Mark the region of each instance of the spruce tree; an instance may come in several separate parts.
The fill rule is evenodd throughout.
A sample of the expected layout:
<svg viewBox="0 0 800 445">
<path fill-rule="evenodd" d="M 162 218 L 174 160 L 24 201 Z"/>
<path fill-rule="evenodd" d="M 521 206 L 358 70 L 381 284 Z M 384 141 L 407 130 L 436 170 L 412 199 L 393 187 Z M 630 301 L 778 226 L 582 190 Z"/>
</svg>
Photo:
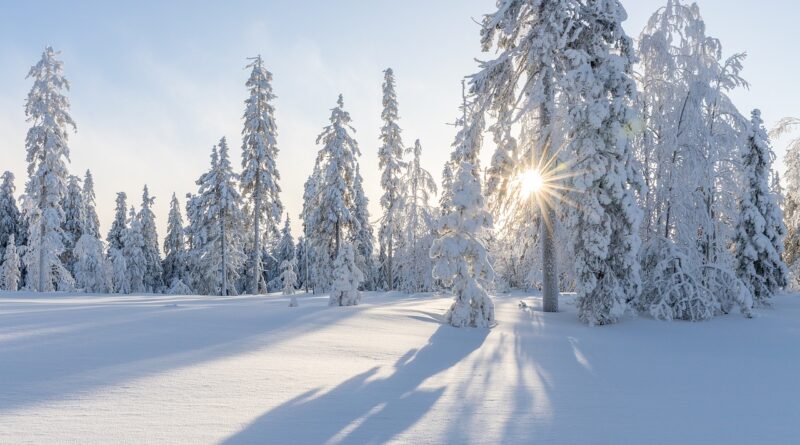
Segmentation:
<svg viewBox="0 0 800 445">
<path fill-rule="evenodd" d="M 259 292 L 258 280 L 262 273 L 262 265 L 260 259 L 262 229 L 278 226 L 283 210 L 279 195 L 281 190 L 278 183 L 280 176 L 276 166 L 277 151 L 277 128 L 274 117 L 275 111 L 272 102 L 275 98 L 271 85 L 272 75 L 263 65 L 263 60 L 259 54 L 247 67 L 252 69 L 246 85 L 250 92 L 249 98 L 245 101 L 246 107 L 243 118 L 245 122 L 243 130 L 241 187 L 243 198 L 251 205 L 252 215 L 253 244 L 249 262 L 253 270 L 250 274 L 253 281 L 249 284 L 248 291 L 254 294 Z"/>
<path fill-rule="evenodd" d="M 786 232 L 781 211 L 769 187 L 769 175 L 771 170 L 772 154 L 768 137 L 764 128 L 760 110 L 753 110 L 751 118 L 750 130 L 748 136 L 748 151 L 744 154 L 743 163 L 745 182 L 745 189 L 740 202 L 740 214 L 734 239 L 737 264 L 737 274 L 751 291 L 755 304 L 759 306 L 769 306 L 772 297 L 776 291 L 787 285 L 787 269 L 781 257 L 783 253 L 783 242 Z"/>
<path fill-rule="evenodd" d="M 457 134 L 451 159 L 456 168 L 450 188 L 451 200 L 438 223 L 438 238 L 433 242 L 430 253 L 434 261 L 433 276 L 451 288 L 455 298 L 446 315 L 447 322 L 454 327 L 489 327 L 494 324 L 494 304 L 485 289 L 493 281 L 494 275 L 483 240 L 484 232 L 492 228 L 492 218 L 487 210 L 481 188 L 478 155 L 481 147 L 484 122 L 483 113 L 475 111 L 474 104 L 465 99 L 462 108 L 463 116 L 458 123 L 461 128 Z"/>
<path fill-rule="evenodd" d="M 135 210 L 132 206 L 129 212 L 128 222 L 127 227 L 122 236 L 123 246 L 122 252 L 125 260 L 127 281 L 130 287 L 129 292 L 134 293 L 139 293 L 148 292 L 144 281 L 147 265 L 144 251 L 145 247 L 145 241 L 142 232 L 142 223 Z"/>
<path fill-rule="evenodd" d="M 404 150 L 401 134 L 401 130 L 397 122 L 399 118 L 394 76 L 392 68 L 387 68 L 384 72 L 383 95 L 383 109 L 381 117 L 385 125 L 381 128 L 380 139 L 382 144 L 378 151 L 379 167 L 382 171 L 381 178 L 381 186 L 384 192 L 379 202 L 384 212 L 382 217 L 378 236 L 381 255 L 381 286 L 389 290 L 394 290 L 396 283 L 394 266 L 395 248 L 395 242 L 401 229 L 400 224 L 403 203 L 402 188 L 402 180 L 404 164 L 402 159 Z"/>
<path fill-rule="evenodd" d="M 223 296 L 236 294 L 235 284 L 244 261 L 243 242 L 243 217 L 241 209 L 241 197 L 238 190 L 238 176 L 232 171 L 226 140 L 224 136 L 212 151 L 212 168 L 198 180 L 199 190 L 198 197 L 202 232 L 199 241 L 202 243 L 199 248 L 199 263 L 205 272 L 206 290 Z"/>
<path fill-rule="evenodd" d="M 163 274 L 163 281 L 166 286 L 172 287 L 176 280 L 181 280 L 185 282 L 185 277 L 187 266 L 186 261 L 187 249 L 186 251 L 185 232 L 179 202 L 174 192 L 170 204 L 170 208 L 167 231 L 164 241 L 163 247 L 165 256 L 162 264 Z"/>
<path fill-rule="evenodd" d="M 25 188 L 24 202 L 30 231 L 24 258 L 28 279 L 28 286 L 41 292 L 57 289 L 69 289 L 72 285 L 72 278 L 61 262 L 60 257 L 64 250 L 62 225 L 63 221 L 63 210 L 61 204 L 66 194 L 68 171 L 66 166 L 69 159 L 68 128 L 77 128 L 69 113 L 69 102 L 64 92 L 69 90 L 69 83 L 63 76 L 63 63 L 57 59 L 57 52 L 50 47 L 46 47 L 39 62 L 30 69 L 27 77 L 35 80 L 26 100 L 25 113 L 31 125 L 26 138 L 28 173 L 29 178 Z"/>
<path fill-rule="evenodd" d="M 150 292 L 159 292 L 163 289 L 164 285 L 162 276 L 163 272 L 158 244 L 158 240 L 155 221 L 155 216 L 152 210 L 155 198 L 150 196 L 148 187 L 145 185 L 143 191 L 141 208 L 138 215 L 140 221 L 142 234 L 144 241 L 143 252 L 145 259 L 144 287 Z"/>
<path fill-rule="evenodd" d="M 306 190 L 314 192 L 308 204 L 304 222 L 311 231 L 306 236 L 314 251 L 315 284 L 324 289 L 329 289 L 335 279 L 331 264 L 339 258 L 342 245 L 354 236 L 359 228 L 359 224 L 356 210 L 356 194 L 354 186 L 357 162 L 356 157 L 360 154 L 357 143 L 348 130 L 352 131 L 350 114 L 343 110 L 343 99 L 340 94 L 337 103 L 337 107 L 332 109 L 330 123 L 317 138 L 317 143 L 323 145 L 316 158 L 314 186 Z"/>
<path fill-rule="evenodd" d="M 84 232 L 87 232 L 94 237 L 100 239 L 99 226 L 99 219 L 96 210 L 96 196 L 94 186 L 94 180 L 90 170 L 87 169 L 83 181 L 83 187 L 82 192 L 84 207 Z"/>
<path fill-rule="evenodd" d="M 355 247 L 355 259 L 357 267 L 364 273 L 363 288 L 367 290 L 376 290 L 378 279 L 377 275 L 378 273 L 374 263 L 373 250 L 373 230 L 369 220 L 369 213 L 368 208 L 369 202 L 364 192 L 363 185 L 363 180 L 360 173 L 360 168 L 357 163 L 354 185 L 355 215 L 358 225 L 351 241 Z"/>
<path fill-rule="evenodd" d="M 7 171 L 2 174 L 0 186 L 0 251 L 5 252 L 10 237 L 17 239 L 19 234 L 22 229 L 21 216 L 14 194 L 15 193 L 14 176 L 12 172 Z"/>
<path fill-rule="evenodd" d="M 329 301 L 329 306 L 351 306 L 358 305 L 361 300 L 361 294 L 359 288 L 364 276 L 360 269 L 356 266 L 355 253 L 351 242 L 344 241 L 341 246 L 333 265 L 333 281 Z"/>
<path fill-rule="evenodd" d="M 579 21 L 565 55 L 570 68 L 564 78 L 565 99 L 569 105 L 567 126 L 572 132 L 568 153 L 575 175 L 570 179 L 576 206 L 571 226 L 574 236 L 577 288 L 578 317 L 589 325 L 602 325 L 617 322 L 627 309 L 627 302 L 638 297 L 640 283 L 638 255 L 640 240 L 638 233 L 641 215 L 634 192 L 641 187 L 641 179 L 635 170 L 629 128 L 635 116 L 630 104 L 637 89 L 631 75 L 631 65 L 635 59 L 632 42 L 621 27 L 627 14 L 617 0 L 590 2 L 580 9 Z"/>
<path fill-rule="evenodd" d="M 18 290 L 21 279 L 20 264 L 20 260 L 15 243 L 15 238 L 14 234 L 11 234 L 8 239 L 7 245 L 4 250 L 4 254 L 2 266 L 2 288 L 7 291 L 14 291 Z"/>
<path fill-rule="evenodd" d="M 114 250 L 121 250 L 124 246 L 122 238 L 124 233 L 127 228 L 127 214 L 128 210 L 126 202 L 127 197 L 125 192 L 118 192 L 116 198 L 115 216 L 110 229 L 106 238 L 106 240 L 109 252 L 109 257 L 111 257 L 110 251 Z"/>
<path fill-rule="evenodd" d="M 64 216 L 62 228 L 64 239 L 64 250 L 61 256 L 62 262 L 69 272 L 74 276 L 74 269 L 75 257 L 73 251 L 82 234 L 82 231 L 85 224 L 85 206 L 82 194 L 80 179 L 76 176 L 70 174 L 67 189 L 67 193 L 62 205 L 64 212 Z"/>
</svg>

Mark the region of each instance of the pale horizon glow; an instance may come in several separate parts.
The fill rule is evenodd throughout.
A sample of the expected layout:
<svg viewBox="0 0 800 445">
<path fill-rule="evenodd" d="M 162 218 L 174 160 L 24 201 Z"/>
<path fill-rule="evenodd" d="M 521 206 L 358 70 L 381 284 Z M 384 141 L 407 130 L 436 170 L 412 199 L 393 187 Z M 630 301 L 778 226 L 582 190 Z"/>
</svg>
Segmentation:
<svg viewBox="0 0 800 445">
<path fill-rule="evenodd" d="M 82 176 L 87 168 L 94 172 L 101 229 L 104 236 L 113 218 L 114 196 L 123 190 L 138 208 L 145 183 L 156 198 L 155 209 L 160 239 L 164 237 L 170 197 L 175 192 L 183 205 L 186 193 L 196 191 L 195 180 L 208 166 L 211 147 L 224 135 L 228 138 L 233 162 L 238 166 L 247 74 L 247 58 L 260 53 L 274 76 L 281 196 L 296 237 L 299 233 L 303 183 L 311 171 L 318 148 L 315 142 L 340 92 L 351 115 L 362 154 L 360 161 L 372 221 L 380 218 L 378 161 L 382 71 L 391 66 L 396 75 L 401 127 L 406 146 L 419 137 L 423 146 L 422 163 L 438 180 L 456 132 L 453 126 L 461 99 L 460 80 L 478 69 L 474 59 L 491 57 L 480 52 L 478 19 L 496 6 L 494 0 L 455 0 L 394 2 L 255 0 L 234 1 L 222 7 L 216 2 L 66 2 L 43 0 L 5 3 L 0 25 L 0 169 L 14 172 L 18 195 L 26 181 L 24 101 L 32 83 L 24 77 L 48 44 L 59 50 L 72 88 L 68 95 L 78 132 L 70 135 L 71 173 Z M 800 94 L 794 73 L 800 72 L 800 59 L 793 57 L 800 33 L 794 22 L 800 6 L 787 0 L 742 3 L 733 8 L 728 0 L 699 0 L 699 5 L 710 35 L 721 39 L 725 56 L 745 50 L 748 54 L 743 75 L 752 85 L 731 95 L 744 115 L 759 107 L 769 127 L 785 116 L 800 116 Z M 629 35 L 636 38 L 650 15 L 667 0 L 622 0 L 630 18 L 623 24 Z M 780 165 L 788 138 L 774 142 Z M 488 165 L 492 148 L 488 144 L 480 155 L 484 166 Z"/>
</svg>

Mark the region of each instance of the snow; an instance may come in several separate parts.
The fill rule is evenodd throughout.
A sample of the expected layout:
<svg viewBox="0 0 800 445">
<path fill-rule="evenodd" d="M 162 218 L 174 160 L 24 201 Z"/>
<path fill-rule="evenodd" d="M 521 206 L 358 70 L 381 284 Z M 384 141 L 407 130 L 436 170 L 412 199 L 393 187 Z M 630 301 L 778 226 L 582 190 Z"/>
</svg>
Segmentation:
<svg viewBox="0 0 800 445">
<path fill-rule="evenodd" d="M 299 294 L 300 308 L 288 308 L 288 296 L 247 297 L 0 293 L 0 443 L 122 444 L 161 443 L 286 444 L 387 443 L 439 444 L 590 443 L 640 444 L 703 443 L 787 443 L 800 434 L 800 423 L 796 422 L 798 354 L 794 353 L 800 340 L 800 297 L 776 295 L 773 309 L 762 310 L 751 320 L 733 314 L 700 323 L 668 322 L 629 318 L 616 325 L 590 328 L 579 322 L 572 295 L 562 297 L 562 313 L 544 314 L 540 298 L 517 294 L 495 297 L 497 326 L 492 329 L 456 329 L 443 324 L 441 316 L 452 301 L 449 295 L 382 293 L 365 293 L 361 306 L 328 308 L 326 295 Z M 521 299 L 530 307 L 518 308 Z"/>
</svg>

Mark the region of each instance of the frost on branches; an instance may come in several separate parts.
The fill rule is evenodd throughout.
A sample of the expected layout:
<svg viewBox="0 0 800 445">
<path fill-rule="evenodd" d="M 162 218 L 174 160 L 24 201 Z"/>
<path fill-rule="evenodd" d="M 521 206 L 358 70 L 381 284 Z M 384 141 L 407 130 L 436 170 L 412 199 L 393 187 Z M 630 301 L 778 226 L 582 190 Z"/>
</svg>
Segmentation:
<svg viewBox="0 0 800 445">
<path fill-rule="evenodd" d="M 355 264 L 355 255 L 353 247 L 348 241 L 342 244 L 334 264 L 333 276 L 334 278 L 330 295 L 329 302 L 329 306 L 351 306 L 358 305 L 361 300 L 361 293 L 358 288 L 365 277 Z"/>
<path fill-rule="evenodd" d="M 122 250 L 127 270 L 126 273 L 126 280 L 129 286 L 129 292 L 136 293 L 147 292 L 144 281 L 146 270 L 146 259 L 144 251 L 145 243 L 142 231 L 142 225 L 133 206 L 130 209 L 127 228 L 122 235 L 123 246 Z"/>
<path fill-rule="evenodd" d="M 759 110 L 753 110 L 748 138 L 748 150 L 744 156 L 743 163 L 745 182 L 745 189 L 740 201 L 740 211 L 735 239 L 737 266 L 737 274 L 751 291 L 757 306 L 768 306 L 774 293 L 787 284 L 787 269 L 781 258 L 783 251 L 783 239 L 786 233 L 783 223 L 783 216 L 769 188 L 769 177 L 773 155 Z"/>
<path fill-rule="evenodd" d="M 456 137 L 452 159 L 457 168 L 450 189 L 452 197 L 447 210 L 441 217 L 438 224 L 439 238 L 433 242 L 430 254 L 434 261 L 433 276 L 451 287 L 456 298 L 445 316 L 449 324 L 456 327 L 491 327 L 495 322 L 493 302 L 484 288 L 495 277 L 482 239 L 484 231 L 491 229 L 492 219 L 486 208 L 481 189 L 478 159 L 484 120 L 481 113 L 472 113 L 465 100 L 463 107 L 464 115 L 461 122 L 461 128 Z"/>
<path fill-rule="evenodd" d="M 66 195 L 68 171 L 66 163 L 69 159 L 68 128 L 75 128 L 75 124 L 68 112 L 70 103 L 62 91 L 69 90 L 69 83 L 63 76 L 63 63 L 55 58 L 58 53 L 48 46 L 43 52 L 41 60 L 31 68 L 27 77 L 34 79 L 34 84 L 27 97 L 25 108 L 27 119 L 32 125 L 27 134 L 26 143 L 29 180 L 26 184 L 24 200 L 30 230 L 27 248 L 23 259 L 27 269 L 28 287 L 42 292 L 46 291 L 71 289 L 73 283 L 72 277 L 59 258 L 64 251 L 63 214 L 62 202 Z"/>
</svg>

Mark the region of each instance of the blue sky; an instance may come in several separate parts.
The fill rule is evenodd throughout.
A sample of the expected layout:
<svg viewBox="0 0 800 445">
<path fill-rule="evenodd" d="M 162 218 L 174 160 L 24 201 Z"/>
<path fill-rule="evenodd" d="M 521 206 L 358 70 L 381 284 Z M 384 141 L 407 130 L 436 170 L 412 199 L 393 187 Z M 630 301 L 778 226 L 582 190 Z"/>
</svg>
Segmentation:
<svg viewBox="0 0 800 445">
<path fill-rule="evenodd" d="M 80 174 L 90 167 L 95 175 L 102 230 L 111 222 L 115 192 L 125 190 L 138 206 L 142 185 L 147 183 L 157 198 L 156 211 L 162 236 L 171 192 L 182 196 L 195 189 L 193 181 L 207 167 L 210 148 L 224 135 L 238 158 L 247 57 L 261 53 L 274 76 L 279 137 L 282 198 L 297 229 L 303 184 L 313 165 L 316 138 L 340 92 L 352 116 L 363 155 L 361 162 L 373 218 L 377 217 L 379 197 L 377 159 L 382 70 L 391 65 L 397 76 L 401 121 L 406 145 L 421 138 L 424 163 L 437 177 L 450 150 L 454 130 L 447 124 L 457 115 L 461 77 L 475 71 L 474 57 L 480 57 L 478 26 L 472 21 L 493 8 L 493 0 L 260 1 L 216 2 L 0 1 L 0 170 L 13 170 L 20 190 L 25 179 L 24 136 L 27 128 L 22 109 L 30 83 L 24 76 L 48 43 L 62 52 L 66 74 L 73 86 L 69 95 L 79 132 L 71 137 L 72 171 Z M 733 95 L 743 112 L 758 106 L 769 124 L 786 115 L 800 115 L 800 93 L 795 85 L 800 63 L 797 53 L 800 31 L 796 24 L 800 6 L 788 0 L 734 3 L 726 0 L 701 0 L 699 4 L 710 34 L 721 39 L 725 53 L 748 52 L 744 74 L 752 87 Z M 648 16 L 667 0 L 623 0 L 630 17 L 624 26 L 630 35 L 637 36 Z M 776 141 L 776 150 L 781 155 L 785 141 Z"/>
</svg>

